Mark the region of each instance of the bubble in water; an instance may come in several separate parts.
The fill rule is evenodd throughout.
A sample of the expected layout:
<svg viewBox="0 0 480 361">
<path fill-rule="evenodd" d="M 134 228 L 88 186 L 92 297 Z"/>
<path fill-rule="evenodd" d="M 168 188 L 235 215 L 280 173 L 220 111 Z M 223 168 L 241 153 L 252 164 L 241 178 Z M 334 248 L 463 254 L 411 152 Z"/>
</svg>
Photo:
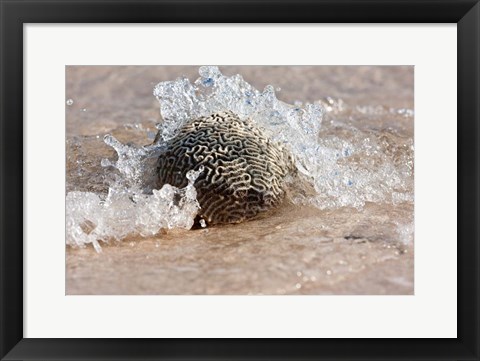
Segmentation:
<svg viewBox="0 0 480 361">
<path fill-rule="evenodd" d="M 113 164 L 109 161 L 111 160 L 106 159 L 102 159 L 101 162 L 101 166 L 104 167 L 108 167 L 112 165 Z"/>
<path fill-rule="evenodd" d="M 190 170 L 187 174 L 186 176 L 190 183 L 194 184 L 193 183 L 204 170 L 204 166 L 202 164 L 197 171 Z"/>
<path fill-rule="evenodd" d="M 74 102 L 73 99 L 68 99 L 66 102 L 67 105 L 69 106 L 73 105 Z"/>
<path fill-rule="evenodd" d="M 206 221 L 203 219 L 201 219 L 199 223 L 201 224 L 199 225 L 203 228 L 206 228 L 207 226 Z"/>
</svg>

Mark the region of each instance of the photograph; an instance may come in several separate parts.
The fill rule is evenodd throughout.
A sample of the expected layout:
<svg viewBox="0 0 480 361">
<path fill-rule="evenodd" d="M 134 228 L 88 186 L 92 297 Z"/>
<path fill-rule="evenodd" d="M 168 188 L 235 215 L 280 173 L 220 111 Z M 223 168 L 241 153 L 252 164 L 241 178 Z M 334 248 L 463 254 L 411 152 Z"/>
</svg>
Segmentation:
<svg viewBox="0 0 480 361">
<path fill-rule="evenodd" d="M 0 361 L 29 360 L 277 360 L 479 360 L 479 252 L 480 0 L 378 1 L 251 1 L 81 0 L 0 1 L 0 63 Z"/>
<path fill-rule="evenodd" d="M 65 65 L 65 148 L 66 152 L 65 227 L 65 295 L 414 295 L 414 65 L 408 65 L 300 65 Z"/>
</svg>

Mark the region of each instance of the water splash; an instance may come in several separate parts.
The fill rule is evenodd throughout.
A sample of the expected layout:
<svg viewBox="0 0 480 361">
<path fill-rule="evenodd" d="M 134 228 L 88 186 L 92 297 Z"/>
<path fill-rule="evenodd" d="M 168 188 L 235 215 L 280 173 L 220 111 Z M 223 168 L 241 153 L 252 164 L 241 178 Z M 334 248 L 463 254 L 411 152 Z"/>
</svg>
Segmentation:
<svg viewBox="0 0 480 361">
<path fill-rule="evenodd" d="M 153 236 L 165 229 L 180 228 L 190 229 L 199 208 L 194 185 L 197 173 L 189 172 L 187 188 L 179 189 L 167 184 L 160 190 L 156 190 L 156 159 L 165 149 L 167 141 L 174 137 L 181 127 L 196 118 L 229 109 L 243 118 L 251 118 L 273 141 L 282 143 L 294 157 L 300 181 L 292 180 L 293 186 L 289 195 L 293 203 L 313 205 L 321 209 L 335 209 L 341 207 L 354 207 L 360 209 L 368 202 L 396 204 L 413 201 L 413 140 L 388 129 L 364 129 L 350 120 L 365 117 L 381 117 L 386 113 L 404 118 L 413 117 L 413 111 L 408 109 L 386 109 L 375 107 L 361 107 L 351 108 L 341 100 L 327 97 L 314 103 L 296 102 L 292 105 L 277 99 L 273 86 L 268 86 L 262 91 L 257 90 L 239 75 L 224 76 L 216 66 L 204 66 L 199 69 L 199 78 L 192 83 L 184 77 L 156 84 L 153 93 L 159 102 L 162 121 L 157 127 L 157 136 L 143 128 L 145 139 L 155 138 L 153 144 L 141 147 L 123 143 L 107 133 L 103 141 L 117 153 L 117 160 L 102 158 L 101 165 L 108 175 L 108 193 L 71 191 L 66 196 L 67 222 L 67 244 L 80 246 L 91 243 L 99 251 L 99 241 L 121 240 L 132 235 L 144 237 Z"/>
<path fill-rule="evenodd" d="M 362 208 L 366 202 L 381 202 L 396 203 L 413 200 L 413 142 L 411 138 L 400 136 L 393 131 L 362 130 L 346 122 L 337 122 L 336 118 L 342 118 L 355 112 L 359 114 L 374 114 L 381 117 L 386 112 L 404 117 L 413 117 L 413 111 L 406 109 L 397 110 L 374 107 L 360 107 L 352 110 L 343 101 L 328 97 L 312 104 L 298 101 L 293 105 L 278 100 L 273 86 L 269 85 L 262 91 L 257 90 L 243 79 L 241 75 L 224 76 L 216 66 L 204 66 L 199 69 L 200 77 L 193 83 L 185 78 L 159 83 L 154 89 L 153 95 L 158 99 L 163 120 L 159 140 L 165 141 L 175 136 L 178 129 L 193 119 L 220 111 L 231 110 L 242 118 L 251 118 L 273 140 L 284 144 L 294 156 L 296 165 L 305 186 L 292 191 L 292 200 L 296 203 L 313 205 L 321 209 L 344 207 Z"/>
<path fill-rule="evenodd" d="M 116 151 L 118 159 L 114 161 L 104 158 L 101 162 L 102 167 L 109 168 L 108 192 L 105 197 L 100 193 L 72 191 L 66 195 L 66 212 L 67 244 L 77 246 L 92 244 L 97 251 L 101 251 L 101 247 L 99 242 L 120 241 L 130 236 L 148 237 L 156 235 L 162 231 L 176 228 L 189 229 L 193 226 L 194 220 L 200 207 L 196 198 L 195 181 L 203 170 L 187 172 L 188 185 L 184 188 L 180 189 L 168 184 L 164 185 L 160 190 L 155 189 L 156 176 L 155 169 L 156 159 L 165 147 L 162 143 L 141 147 L 122 143 L 108 133 L 104 138 L 104 142 Z"/>
<path fill-rule="evenodd" d="M 164 185 L 160 190 L 153 190 L 151 195 L 136 193 L 129 189 L 110 188 L 106 199 L 102 200 L 100 195 L 90 192 L 68 192 L 66 199 L 66 229 L 68 245 L 83 246 L 91 243 L 97 251 L 102 250 L 98 241 L 119 241 L 129 236 L 136 235 L 142 237 L 154 236 L 163 230 L 177 228 L 190 229 L 193 225 L 195 217 L 200 207 L 196 199 L 196 191 L 193 184 L 202 170 L 196 171 L 191 171 L 187 174 L 188 184 L 185 188 L 179 189 L 168 184 Z"/>
</svg>

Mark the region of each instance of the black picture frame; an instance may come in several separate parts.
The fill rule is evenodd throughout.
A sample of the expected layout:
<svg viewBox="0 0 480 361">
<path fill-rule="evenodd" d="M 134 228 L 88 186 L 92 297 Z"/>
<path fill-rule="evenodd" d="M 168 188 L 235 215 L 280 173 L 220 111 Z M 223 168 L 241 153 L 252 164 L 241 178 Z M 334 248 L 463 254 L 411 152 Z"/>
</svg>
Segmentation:
<svg viewBox="0 0 480 361">
<path fill-rule="evenodd" d="M 318 360 L 331 359 L 372 360 L 376 359 L 393 360 L 479 360 L 479 227 L 479 131 L 480 5 L 478 0 L 386 0 L 382 1 L 360 0 L 261 0 L 255 1 L 197 0 L 139 0 L 99 1 L 83 0 L 0 0 L 1 26 L 1 102 L 0 225 L 0 303 L 0 359 L 5 360 L 154 360 Z M 458 42 L 458 255 L 458 337 L 454 339 L 357 339 L 223 340 L 132 339 L 23 339 L 23 161 L 23 25 L 27 23 L 143 23 L 153 23 L 380 23 L 457 23 Z"/>
</svg>

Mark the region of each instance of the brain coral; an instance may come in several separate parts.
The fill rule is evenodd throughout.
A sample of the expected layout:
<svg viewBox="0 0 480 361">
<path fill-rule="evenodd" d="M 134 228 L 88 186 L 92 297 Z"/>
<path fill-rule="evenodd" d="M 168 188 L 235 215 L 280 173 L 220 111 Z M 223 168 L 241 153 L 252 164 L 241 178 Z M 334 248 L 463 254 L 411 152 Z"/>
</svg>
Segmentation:
<svg viewBox="0 0 480 361">
<path fill-rule="evenodd" d="M 201 207 L 199 215 L 210 224 L 227 223 L 238 223 L 271 209 L 280 204 L 285 194 L 285 177 L 295 171 L 292 158 L 283 147 L 269 140 L 251 120 L 243 120 L 231 112 L 221 112 L 197 119 L 183 126 L 175 137 L 168 142 L 166 151 L 159 157 L 157 168 L 160 187 L 166 183 L 179 187 L 187 186 L 186 173 L 190 170 L 198 170 L 203 164 L 204 170 L 196 180 L 197 198 Z"/>
</svg>

